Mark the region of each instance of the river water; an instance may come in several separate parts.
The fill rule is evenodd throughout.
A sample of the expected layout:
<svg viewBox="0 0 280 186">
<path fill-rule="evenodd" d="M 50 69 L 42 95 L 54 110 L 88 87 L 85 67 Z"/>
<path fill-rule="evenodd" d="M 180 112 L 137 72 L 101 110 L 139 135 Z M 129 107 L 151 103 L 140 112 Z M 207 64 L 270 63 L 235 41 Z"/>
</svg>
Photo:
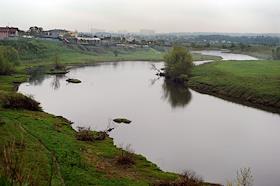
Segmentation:
<svg viewBox="0 0 280 186">
<path fill-rule="evenodd" d="M 180 173 L 185 170 L 194 170 L 207 181 L 211 182 L 224 183 L 235 178 L 236 172 L 239 168 L 251 167 L 254 178 L 254 185 L 261 186 L 280 186 L 280 119 L 279 115 L 240 105 L 211 96 L 201 94 L 191 90 L 186 90 L 155 76 L 155 72 L 151 68 L 151 62 L 112 62 L 110 63 L 103 63 L 93 66 L 73 69 L 65 76 L 42 76 L 32 77 L 29 82 L 21 84 L 18 91 L 28 95 L 33 95 L 35 99 L 39 101 L 45 111 L 57 115 L 61 115 L 74 122 L 73 127 L 81 126 L 90 127 L 94 130 L 104 130 L 109 125 L 116 128 L 110 134 L 117 146 L 122 147 L 130 144 L 136 153 L 142 154 L 149 160 L 158 165 L 162 170 Z M 220 55 L 226 59 L 235 60 L 245 59 L 249 60 L 256 59 L 249 56 L 236 54 L 222 53 L 218 51 L 203 51 L 204 54 Z M 110 121 L 117 117 L 124 117 L 133 121 L 130 125 L 116 125 Z M 82 84 L 70 84 L 64 81 L 68 78 L 77 78 L 81 80 Z M 163 67 L 163 63 L 153 63 L 159 68 Z"/>
</svg>

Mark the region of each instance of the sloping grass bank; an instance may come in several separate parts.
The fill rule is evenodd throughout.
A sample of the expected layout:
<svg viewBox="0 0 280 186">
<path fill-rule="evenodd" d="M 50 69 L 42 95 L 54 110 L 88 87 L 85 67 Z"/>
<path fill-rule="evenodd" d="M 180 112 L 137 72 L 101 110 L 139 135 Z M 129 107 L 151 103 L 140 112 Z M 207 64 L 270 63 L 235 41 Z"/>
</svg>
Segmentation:
<svg viewBox="0 0 280 186">
<path fill-rule="evenodd" d="M 58 56 L 61 63 L 64 64 L 91 64 L 96 62 L 119 61 L 163 61 L 163 57 L 165 52 L 168 48 L 164 50 L 157 50 L 153 48 L 128 48 L 109 46 L 111 47 L 99 46 L 91 46 L 83 45 L 65 44 L 59 41 L 53 41 L 34 39 L 21 39 L 17 40 L 8 40 L 0 41 L 0 46 L 6 46 L 15 48 L 18 51 L 23 67 L 33 65 L 46 65 L 54 63 L 54 58 Z M 221 57 L 198 54 L 194 54 L 193 58 L 195 61 L 206 60 L 217 60 Z"/>
<path fill-rule="evenodd" d="M 1 156 L 3 156 L 3 149 L 8 149 L 11 147 L 7 144 L 15 143 L 15 147 L 14 152 L 11 157 L 17 156 L 12 161 L 13 166 L 17 166 L 17 173 L 26 178 L 29 178 L 24 181 L 31 185 L 125 185 L 146 185 L 158 182 L 164 180 L 174 180 L 178 178 L 176 174 L 162 172 L 157 166 L 149 162 L 142 156 L 138 155 L 134 155 L 136 164 L 128 168 L 117 165 L 115 161 L 116 157 L 123 152 L 114 146 L 112 139 L 107 137 L 104 141 L 84 142 L 78 141 L 75 137 L 75 132 L 70 125 L 65 119 L 47 114 L 42 112 L 37 112 L 1 109 L 0 112 L 1 123 L 0 128 L 0 142 Z M 1 158 L 0 165 L 1 163 L 0 175 L 6 176 L 7 163 Z"/>
<path fill-rule="evenodd" d="M 193 89 L 199 92 L 209 94 L 235 102 L 269 111 L 273 112 L 280 113 L 280 61 L 227 61 L 223 62 L 215 62 L 198 66 L 193 69 L 192 76 L 188 84 Z"/>
</svg>

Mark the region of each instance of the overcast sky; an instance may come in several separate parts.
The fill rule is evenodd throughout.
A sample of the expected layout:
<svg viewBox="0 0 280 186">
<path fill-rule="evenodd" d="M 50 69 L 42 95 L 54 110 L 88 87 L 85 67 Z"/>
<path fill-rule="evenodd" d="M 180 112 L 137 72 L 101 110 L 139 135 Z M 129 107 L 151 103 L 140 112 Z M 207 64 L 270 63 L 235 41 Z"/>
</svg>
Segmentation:
<svg viewBox="0 0 280 186">
<path fill-rule="evenodd" d="M 137 31 L 140 29 L 152 29 L 158 32 L 216 32 L 269 33 L 280 33 L 280 0 L 0 0 L 0 26 L 17 26 L 23 29 L 27 29 L 30 26 L 36 25 L 41 26 L 45 29 L 56 28 L 64 28 L 72 30 L 85 31 L 90 31 L 90 28 L 95 28 L 104 29 L 108 31 L 116 31 L 120 30 Z"/>
</svg>

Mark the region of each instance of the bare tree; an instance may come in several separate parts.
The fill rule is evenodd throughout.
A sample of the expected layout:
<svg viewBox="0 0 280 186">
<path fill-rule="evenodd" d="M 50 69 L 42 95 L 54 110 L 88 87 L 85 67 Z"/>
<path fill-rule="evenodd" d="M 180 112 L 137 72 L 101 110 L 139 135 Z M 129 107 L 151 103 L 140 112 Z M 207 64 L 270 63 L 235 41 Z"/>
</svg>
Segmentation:
<svg viewBox="0 0 280 186">
<path fill-rule="evenodd" d="M 243 168 L 237 171 L 237 178 L 236 176 L 237 181 L 237 185 L 240 186 L 253 186 L 253 176 L 250 168 Z"/>
</svg>

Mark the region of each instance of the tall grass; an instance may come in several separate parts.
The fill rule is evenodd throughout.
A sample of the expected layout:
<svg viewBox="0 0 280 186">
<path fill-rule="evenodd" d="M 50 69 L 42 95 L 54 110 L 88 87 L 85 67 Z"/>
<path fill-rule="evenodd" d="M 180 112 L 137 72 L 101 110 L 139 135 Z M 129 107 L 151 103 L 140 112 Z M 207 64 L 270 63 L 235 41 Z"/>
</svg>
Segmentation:
<svg viewBox="0 0 280 186">
<path fill-rule="evenodd" d="M 26 185 L 36 185 L 34 181 L 33 180 L 31 170 L 26 170 L 26 169 L 23 163 L 24 161 L 22 157 L 17 148 L 18 147 L 24 148 L 24 144 L 23 140 L 19 142 L 16 142 L 15 140 L 5 145 L 2 151 L 1 161 L 3 166 L 2 165 L 3 174 L 4 172 L 4 177 L 0 179 L 0 183 L 2 182 L 3 184 L 12 185 L 21 185 L 19 186 Z"/>
</svg>

